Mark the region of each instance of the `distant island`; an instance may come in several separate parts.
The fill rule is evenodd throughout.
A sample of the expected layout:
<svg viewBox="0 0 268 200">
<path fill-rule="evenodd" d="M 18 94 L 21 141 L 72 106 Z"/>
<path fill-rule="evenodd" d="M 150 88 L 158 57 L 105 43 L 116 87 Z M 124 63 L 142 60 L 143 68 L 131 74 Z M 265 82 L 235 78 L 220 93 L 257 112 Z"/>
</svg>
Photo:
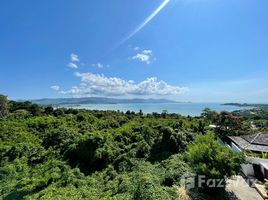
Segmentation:
<svg viewBox="0 0 268 200">
<path fill-rule="evenodd" d="M 35 100 L 31 100 L 31 102 L 41 105 L 54 105 L 79 104 L 113 104 L 132 103 L 179 103 L 179 102 L 171 100 L 163 99 L 141 99 L 137 98 L 131 99 L 118 99 L 114 98 L 96 97 L 86 97 L 82 98 L 47 98 Z"/>
<path fill-rule="evenodd" d="M 233 106 L 244 107 L 268 107 L 268 104 L 256 104 L 242 103 L 225 103 L 221 105 Z"/>
</svg>

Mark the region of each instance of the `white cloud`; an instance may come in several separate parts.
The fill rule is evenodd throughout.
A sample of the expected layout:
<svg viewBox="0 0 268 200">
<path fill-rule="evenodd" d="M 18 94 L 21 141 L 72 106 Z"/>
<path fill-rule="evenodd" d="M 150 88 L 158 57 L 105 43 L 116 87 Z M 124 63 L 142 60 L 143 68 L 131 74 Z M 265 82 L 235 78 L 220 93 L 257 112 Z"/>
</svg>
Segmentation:
<svg viewBox="0 0 268 200">
<path fill-rule="evenodd" d="M 108 68 L 111 66 L 107 64 L 108 65 L 100 63 L 96 63 L 91 65 L 94 67 L 102 68 L 106 67 Z"/>
<path fill-rule="evenodd" d="M 103 68 L 104 66 L 104 65 L 100 63 L 95 63 L 97 64 L 92 64 L 93 67 Z"/>
<path fill-rule="evenodd" d="M 72 53 L 70 56 L 71 63 L 72 62 L 80 62 L 80 61 L 78 57 L 78 55 Z"/>
<path fill-rule="evenodd" d="M 152 55 L 152 50 L 143 50 L 142 52 L 143 54 Z"/>
<path fill-rule="evenodd" d="M 141 62 L 145 62 L 143 63 L 150 64 L 151 62 L 152 57 L 153 53 L 152 50 L 151 50 L 147 49 L 149 50 L 144 50 L 139 53 L 138 53 L 135 55 L 129 58 L 129 59 L 134 60 L 139 60 Z"/>
<path fill-rule="evenodd" d="M 75 76 L 80 78 L 80 86 L 75 86 L 70 89 L 65 91 L 61 91 L 62 94 L 69 94 L 83 96 L 99 95 L 103 96 L 110 95 L 108 96 L 129 95 L 137 95 L 135 96 L 141 95 L 145 96 L 160 95 L 178 95 L 187 92 L 188 88 L 184 87 L 174 86 L 169 85 L 165 82 L 154 77 L 147 78 L 147 79 L 138 83 L 131 80 L 125 80 L 120 78 L 114 77 L 107 77 L 102 74 L 85 73 L 81 73 L 77 72 Z"/>
<path fill-rule="evenodd" d="M 59 91 L 60 89 L 61 88 L 57 85 L 53 85 L 55 86 L 51 86 L 51 89 L 55 91 Z"/>
<path fill-rule="evenodd" d="M 72 62 L 71 62 L 67 65 L 70 69 L 71 68 L 77 69 L 78 67 L 78 65 Z"/>
<path fill-rule="evenodd" d="M 72 53 L 70 56 L 70 62 L 67 66 L 70 68 L 77 69 L 78 67 L 78 62 L 80 62 L 79 57 L 78 59 L 78 55 Z"/>
<path fill-rule="evenodd" d="M 134 47 L 135 52 L 136 51 L 140 50 L 140 47 L 136 46 L 137 47 Z"/>
<path fill-rule="evenodd" d="M 138 53 L 137 55 L 131 57 L 132 60 L 138 60 L 142 62 L 145 62 L 146 64 L 150 64 L 151 60 L 150 62 L 150 55 L 142 54 Z"/>
</svg>

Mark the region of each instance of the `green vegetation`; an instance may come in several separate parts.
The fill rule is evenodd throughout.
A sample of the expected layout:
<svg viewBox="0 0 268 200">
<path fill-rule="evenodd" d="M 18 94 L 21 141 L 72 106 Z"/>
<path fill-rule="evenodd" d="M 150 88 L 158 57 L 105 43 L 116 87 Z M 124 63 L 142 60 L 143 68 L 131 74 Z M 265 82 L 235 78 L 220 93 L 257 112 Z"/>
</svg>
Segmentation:
<svg viewBox="0 0 268 200">
<path fill-rule="evenodd" d="M 203 111 L 202 116 L 211 123 L 215 125 L 216 126 L 215 131 L 217 136 L 223 139 L 224 139 L 228 136 L 241 135 L 245 134 L 249 134 L 249 127 L 248 123 L 245 122 L 241 116 L 236 113 L 233 113 L 225 111 L 218 113 L 209 109 L 210 108 L 205 108 Z"/>
<path fill-rule="evenodd" d="M 181 184 L 181 177 L 185 174 L 192 173 L 197 175 L 201 174 L 214 178 L 229 176 L 238 172 L 238 165 L 242 160 L 240 156 L 219 145 L 208 128 L 209 122 L 205 117 L 183 117 L 177 114 L 155 113 L 144 115 L 141 111 L 137 113 L 132 112 L 94 111 L 46 107 L 42 107 L 28 102 L 7 101 L 5 97 L 1 95 L 0 144 L 0 195 L 2 199 L 110 199 L 198 199 L 202 197 L 215 199 L 215 193 L 210 190 L 191 190 L 187 192 Z"/>
<path fill-rule="evenodd" d="M 268 108 L 266 107 L 257 107 L 259 108 L 255 108 L 247 110 L 243 110 L 235 111 L 235 113 L 239 114 L 241 116 L 246 120 L 268 120 Z"/>
<path fill-rule="evenodd" d="M 240 163 L 244 163 L 244 159 L 242 155 L 234 153 L 229 149 L 224 147 L 217 142 L 214 138 L 214 134 L 208 134 L 206 135 L 198 135 L 193 143 L 188 147 L 189 151 L 189 161 L 191 165 L 197 174 L 205 175 L 205 180 L 211 179 L 218 180 L 225 180 L 220 183 L 226 185 L 225 179 L 230 177 L 235 174 L 239 171 Z M 205 185 L 202 189 L 206 190 L 211 193 L 219 193 L 223 188 L 219 188 L 215 187 L 215 188 L 208 187 Z"/>
<path fill-rule="evenodd" d="M 265 107 L 259 107 L 247 110 L 243 110 L 235 111 L 234 113 L 237 115 L 241 116 L 246 122 L 250 123 L 255 126 L 258 130 L 258 131 L 267 132 L 268 130 L 268 110 L 267 106 Z"/>
<path fill-rule="evenodd" d="M 0 118 L 3 118 L 8 112 L 8 101 L 6 96 L 2 95 L 0 95 Z"/>
</svg>

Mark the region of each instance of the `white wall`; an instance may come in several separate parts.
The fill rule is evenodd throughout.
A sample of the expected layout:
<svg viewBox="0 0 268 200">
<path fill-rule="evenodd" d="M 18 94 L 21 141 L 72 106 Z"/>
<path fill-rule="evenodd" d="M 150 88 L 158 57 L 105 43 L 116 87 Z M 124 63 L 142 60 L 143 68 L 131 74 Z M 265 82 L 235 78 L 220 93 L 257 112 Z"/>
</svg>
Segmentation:
<svg viewBox="0 0 268 200">
<path fill-rule="evenodd" d="M 231 142 L 231 149 L 236 152 L 241 152 L 241 150 L 235 143 Z"/>
</svg>

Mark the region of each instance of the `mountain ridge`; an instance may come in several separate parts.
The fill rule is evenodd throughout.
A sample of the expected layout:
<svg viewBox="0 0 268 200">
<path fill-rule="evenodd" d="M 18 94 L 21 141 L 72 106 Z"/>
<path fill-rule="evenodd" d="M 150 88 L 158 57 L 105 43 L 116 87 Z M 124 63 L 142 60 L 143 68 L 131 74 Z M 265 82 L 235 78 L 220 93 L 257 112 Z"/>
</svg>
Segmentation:
<svg viewBox="0 0 268 200">
<path fill-rule="evenodd" d="M 103 97 L 83 97 L 81 98 L 46 98 L 31 100 L 30 101 L 37 104 L 46 105 L 54 105 L 73 104 L 110 104 L 129 103 L 179 103 L 179 102 L 171 100 L 165 99 L 155 99 L 151 98 L 147 99 L 140 98 L 126 99 L 113 98 Z"/>
</svg>

